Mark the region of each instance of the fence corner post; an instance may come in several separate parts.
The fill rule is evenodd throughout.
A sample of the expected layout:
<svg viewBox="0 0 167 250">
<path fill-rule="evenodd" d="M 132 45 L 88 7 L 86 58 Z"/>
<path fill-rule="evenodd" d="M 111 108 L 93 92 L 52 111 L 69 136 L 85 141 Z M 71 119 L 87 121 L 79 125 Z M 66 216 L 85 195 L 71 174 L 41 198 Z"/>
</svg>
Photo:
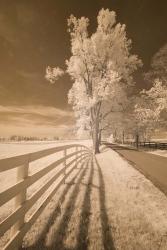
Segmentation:
<svg viewBox="0 0 167 250">
<path fill-rule="evenodd" d="M 81 161 L 83 158 L 83 154 L 82 153 L 83 147 L 81 145 L 81 154 L 80 152 L 81 156 Z"/>
<path fill-rule="evenodd" d="M 27 178 L 28 178 L 29 160 L 29 156 L 28 156 L 24 165 L 17 167 L 17 183 L 26 179 Z M 27 194 L 27 190 L 26 188 L 22 190 L 20 190 L 20 193 L 15 197 L 15 201 L 14 208 L 16 209 L 21 206 L 26 202 Z M 15 235 L 21 228 L 24 225 L 25 221 L 25 215 L 22 215 L 20 218 L 11 229 L 11 237 Z M 18 248 L 20 247 L 19 245 Z"/>
<path fill-rule="evenodd" d="M 76 146 L 76 154 L 75 158 L 76 162 L 75 165 L 76 163 L 76 169 L 77 167 L 77 163 L 78 151 L 78 146 Z"/>
<path fill-rule="evenodd" d="M 67 149 L 65 147 L 64 152 L 64 183 L 65 185 L 66 177 L 66 168 L 67 164 L 66 163 Z"/>
</svg>

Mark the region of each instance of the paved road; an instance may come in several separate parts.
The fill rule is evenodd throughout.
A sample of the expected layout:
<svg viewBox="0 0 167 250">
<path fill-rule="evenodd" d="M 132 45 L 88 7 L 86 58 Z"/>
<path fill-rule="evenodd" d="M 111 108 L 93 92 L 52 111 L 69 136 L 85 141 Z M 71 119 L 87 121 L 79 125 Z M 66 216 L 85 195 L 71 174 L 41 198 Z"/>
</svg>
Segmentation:
<svg viewBox="0 0 167 250">
<path fill-rule="evenodd" d="M 114 144 L 106 143 L 106 145 L 116 151 L 123 157 L 132 163 L 132 165 L 138 169 L 141 172 L 148 178 L 159 188 L 167 195 L 167 158 L 157 155 L 150 154 L 142 151 L 139 151 L 135 149 Z"/>
</svg>

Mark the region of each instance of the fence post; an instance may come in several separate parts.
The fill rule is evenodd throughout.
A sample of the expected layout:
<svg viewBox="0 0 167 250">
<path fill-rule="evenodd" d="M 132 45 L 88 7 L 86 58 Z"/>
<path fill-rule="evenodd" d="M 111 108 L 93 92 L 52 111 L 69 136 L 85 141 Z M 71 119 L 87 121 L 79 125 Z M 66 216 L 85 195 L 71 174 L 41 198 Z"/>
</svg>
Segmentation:
<svg viewBox="0 0 167 250">
<path fill-rule="evenodd" d="M 78 146 L 76 146 L 76 154 L 75 159 L 76 163 L 75 161 L 76 167 L 77 169 L 77 162 L 78 150 Z"/>
<path fill-rule="evenodd" d="M 84 157 L 84 156 L 81 151 L 81 161 Z M 81 147 L 81 150 L 84 150 L 84 147 Z"/>
<path fill-rule="evenodd" d="M 65 185 L 66 177 L 66 164 L 67 166 L 66 162 L 67 150 L 65 147 L 64 152 L 64 159 L 65 157 L 64 162 L 64 183 Z"/>
<path fill-rule="evenodd" d="M 28 157 L 27 160 L 24 165 L 21 166 L 17 168 L 17 182 L 19 182 L 27 178 L 28 176 L 29 161 Z M 27 197 L 26 198 L 27 191 L 28 190 L 24 189 L 19 191 L 22 191 L 15 197 L 15 201 L 14 208 L 16 209 L 20 206 L 25 202 Z M 24 224 L 25 215 L 24 215 L 20 217 L 20 218 L 16 223 L 11 229 L 11 237 L 15 235 L 21 228 Z"/>
</svg>

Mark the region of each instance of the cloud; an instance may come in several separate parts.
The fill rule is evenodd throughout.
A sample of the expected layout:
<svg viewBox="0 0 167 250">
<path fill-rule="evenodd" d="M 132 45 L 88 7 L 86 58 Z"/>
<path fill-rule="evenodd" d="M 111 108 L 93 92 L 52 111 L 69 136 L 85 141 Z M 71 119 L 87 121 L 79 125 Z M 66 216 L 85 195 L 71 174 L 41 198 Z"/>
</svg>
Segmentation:
<svg viewBox="0 0 167 250">
<path fill-rule="evenodd" d="M 74 128 L 75 124 L 74 116 L 73 112 L 65 110 L 58 109 L 53 107 L 43 106 L 0 106 L 0 135 L 3 136 L 14 134 L 22 135 L 51 136 L 57 135 L 64 136 L 69 133 Z"/>
</svg>

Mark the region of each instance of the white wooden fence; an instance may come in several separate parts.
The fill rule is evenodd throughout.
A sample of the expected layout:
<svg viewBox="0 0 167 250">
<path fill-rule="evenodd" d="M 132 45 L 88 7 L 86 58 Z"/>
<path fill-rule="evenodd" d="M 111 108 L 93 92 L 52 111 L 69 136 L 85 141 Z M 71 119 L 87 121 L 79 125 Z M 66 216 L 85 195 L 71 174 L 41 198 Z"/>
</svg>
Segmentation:
<svg viewBox="0 0 167 250">
<path fill-rule="evenodd" d="M 8 158 L 0 160 L 0 172 L 2 172 L 16 168 L 17 168 L 17 183 L 11 187 L 0 193 L 0 207 L 15 197 L 15 207 L 13 212 L 5 219 L 0 223 L 0 238 L 11 228 L 11 236 L 9 242 L 5 245 L 4 250 L 11 250 L 18 249 L 22 243 L 23 238 L 38 217 L 51 199 L 58 189 L 65 181 L 65 180 L 73 171 L 76 168 L 78 161 L 85 160 L 91 153 L 88 147 L 82 145 L 75 144 L 69 145 L 56 147 L 47 149 L 40 151 L 22 155 Z M 40 170 L 34 174 L 28 176 L 29 163 L 44 157 L 62 151 L 64 152 L 64 156 L 60 159 Z M 27 188 L 43 177 L 51 171 L 56 167 L 63 163 L 63 167 L 53 176 L 29 198 L 27 198 Z M 27 221 L 25 221 L 25 215 L 34 204 L 44 193 L 58 178 L 60 179 L 56 186 L 47 196 Z M 68 154 L 68 149 L 71 149 L 74 148 L 76 151 Z M 66 159 L 71 159 L 71 160 L 68 164 Z M 68 169 L 72 164 L 74 164 L 72 168 Z"/>
</svg>

